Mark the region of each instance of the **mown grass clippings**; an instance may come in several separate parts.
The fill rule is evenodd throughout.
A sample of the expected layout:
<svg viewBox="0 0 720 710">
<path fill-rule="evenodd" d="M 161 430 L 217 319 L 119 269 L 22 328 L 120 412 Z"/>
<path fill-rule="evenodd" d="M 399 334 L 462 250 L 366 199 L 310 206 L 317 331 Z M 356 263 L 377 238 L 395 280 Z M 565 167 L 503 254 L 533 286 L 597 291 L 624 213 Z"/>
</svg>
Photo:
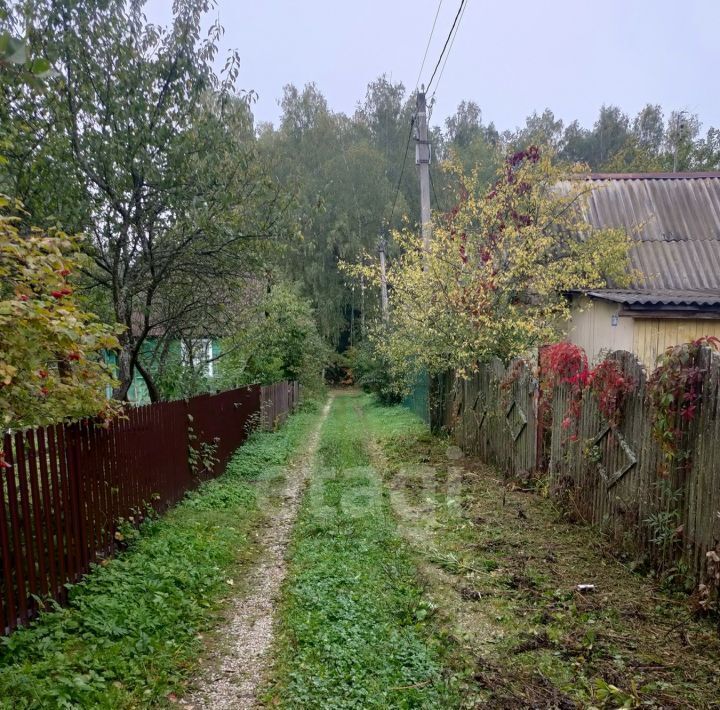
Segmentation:
<svg viewBox="0 0 720 710">
<path fill-rule="evenodd" d="M 204 644 L 200 635 L 216 621 L 220 603 L 230 590 L 229 581 L 252 560 L 251 530 L 262 520 L 258 482 L 277 478 L 297 446 L 303 441 L 317 416 L 313 414 L 298 414 L 277 433 L 256 433 L 236 453 L 222 476 L 204 484 L 161 519 L 146 522 L 129 551 L 92 570 L 81 583 L 71 587 L 68 607 L 42 615 L 32 626 L 3 639 L 0 648 L 0 708 L 134 708 L 165 704 L 174 693 L 179 693 L 198 662 Z"/>
<path fill-rule="evenodd" d="M 635 574 L 604 553 L 595 530 L 586 526 L 569 524 L 552 502 L 534 494 L 509 489 L 494 469 L 472 460 L 448 461 L 446 441 L 433 439 L 409 413 L 397 411 L 395 433 L 380 441 L 387 461 L 387 478 L 402 532 L 426 560 L 420 567 L 435 607 L 437 622 L 447 624 L 449 637 L 459 641 L 450 657 L 466 685 L 464 707 L 513 708 L 576 708 L 597 707 L 706 708 L 719 707 L 715 677 L 720 645 L 711 624 L 691 617 L 688 603 L 663 593 L 654 582 Z M 594 591 L 581 593 L 576 586 L 583 583 L 595 584 Z"/>
<path fill-rule="evenodd" d="M 414 562 L 398 532 L 379 473 L 372 464 L 367 442 L 372 436 L 365 414 L 369 399 L 354 394 L 338 395 L 321 436 L 318 462 L 300 512 L 291 547 L 291 563 L 280 611 L 281 628 L 276 647 L 276 662 L 266 699 L 269 706 L 339 708 L 379 708 L 452 707 L 457 700 L 445 677 L 441 660 L 443 639 L 433 634 L 430 620 L 434 611 L 418 582 Z"/>
</svg>

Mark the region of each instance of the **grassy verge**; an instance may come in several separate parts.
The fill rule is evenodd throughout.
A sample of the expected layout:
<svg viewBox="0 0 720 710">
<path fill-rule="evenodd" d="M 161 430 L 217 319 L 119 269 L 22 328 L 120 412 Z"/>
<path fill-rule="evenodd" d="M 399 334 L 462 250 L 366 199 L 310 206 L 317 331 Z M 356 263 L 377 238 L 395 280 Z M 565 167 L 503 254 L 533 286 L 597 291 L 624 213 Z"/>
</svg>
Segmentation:
<svg viewBox="0 0 720 710">
<path fill-rule="evenodd" d="M 96 567 L 82 582 L 72 588 L 68 607 L 44 615 L 32 626 L 2 640 L 0 647 L 0 708 L 123 708 L 165 704 L 169 695 L 181 689 L 202 651 L 200 632 L 213 626 L 219 603 L 231 590 L 232 576 L 241 572 L 252 556 L 251 530 L 262 520 L 261 491 L 269 492 L 296 447 L 304 440 L 318 416 L 312 413 L 295 414 L 278 433 L 257 433 L 235 454 L 223 476 L 202 486 L 161 519 L 146 523 L 130 549 L 105 565 Z"/>
<path fill-rule="evenodd" d="M 718 707 L 715 673 L 720 645 L 711 625 L 693 617 L 689 599 L 666 594 L 651 581 L 630 571 L 603 551 L 602 538 L 592 528 L 569 524 L 552 502 L 533 493 L 507 488 L 495 470 L 472 460 L 454 461 L 446 443 L 430 435 L 410 414 L 397 409 L 393 433 L 381 440 L 394 509 L 399 517 L 401 529 L 424 560 L 419 566 L 436 610 L 435 622 L 445 626 L 448 639 L 455 639 L 447 654 L 463 683 L 464 707 L 515 708 L 571 708 L 602 707 L 703 708 Z M 593 591 L 580 593 L 577 584 L 594 584 Z"/>
<path fill-rule="evenodd" d="M 266 699 L 269 705 L 279 704 L 285 707 L 372 708 L 447 707 L 455 704 L 442 673 L 440 641 L 426 620 L 431 610 L 417 581 L 413 560 L 397 531 L 378 469 L 372 466 L 368 446 L 372 439 L 366 414 L 369 399 L 356 395 L 338 394 L 321 436 L 318 462 L 302 505 L 291 548 L 291 563 L 280 612 L 281 629 L 275 655 L 276 665 Z M 392 418 L 393 410 L 384 410 Z"/>
</svg>

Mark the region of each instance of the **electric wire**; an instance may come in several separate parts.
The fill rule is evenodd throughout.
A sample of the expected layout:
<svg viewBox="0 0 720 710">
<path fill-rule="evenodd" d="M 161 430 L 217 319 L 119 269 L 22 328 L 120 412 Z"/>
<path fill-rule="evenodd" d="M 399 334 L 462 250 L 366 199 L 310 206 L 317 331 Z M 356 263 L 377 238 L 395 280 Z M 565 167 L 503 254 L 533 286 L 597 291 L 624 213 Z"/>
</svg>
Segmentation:
<svg viewBox="0 0 720 710">
<path fill-rule="evenodd" d="M 410 143 L 412 138 L 415 119 L 415 114 L 413 114 L 410 123 L 410 128 L 407 140 L 400 174 L 396 188 L 389 222 L 389 227 L 392 223 L 392 222 L 403 177 L 408 155 Z"/>
<path fill-rule="evenodd" d="M 421 65 L 416 82 L 416 88 L 417 90 L 420 80 L 425 64 L 430 46 L 443 0 L 440 0 L 438 6 L 432 26 Z"/>
<path fill-rule="evenodd" d="M 394 196 L 392 209 L 390 215 L 389 224 L 392 224 L 395 210 L 404 172 L 414 125 L 415 114 L 411 119 L 409 132 L 405 147 L 403 161 L 400 174 Z M 429 37 L 426 46 L 420 69 L 416 81 L 416 89 L 417 89 L 425 64 L 436 25 L 440 10 L 442 6 L 443 0 L 439 0 L 438 6 L 436 12 Z"/>
<path fill-rule="evenodd" d="M 425 91 L 429 90 L 444 58 L 441 75 L 447 62 L 447 57 L 454 41 L 459 23 L 467 4 L 467 0 L 460 0 L 460 4 L 433 71 Z M 388 225 L 392 224 L 406 164 L 416 116 L 414 114 L 410 123 L 410 128 L 407 139 L 400 173 L 394 195 Z M 442 0 L 440 0 L 433 23 L 416 84 L 416 89 L 423 71 L 432 38 L 442 4 Z M 439 203 L 432 180 L 432 176 L 430 176 L 436 203 L 439 207 Z"/>
<path fill-rule="evenodd" d="M 460 15 L 454 35 L 453 35 L 441 69 L 430 100 L 432 106 L 432 99 L 433 99 L 442 79 L 444 72 L 456 38 L 458 34 L 461 23 L 468 5 L 466 1 Z"/>
<path fill-rule="evenodd" d="M 430 79 L 426 87 L 426 93 L 430 88 L 447 49 L 452 36 L 464 8 L 466 4 L 467 0 L 461 0 L 450 30 L 444 44 Z"/>
<path fill-rule="evenodd" d="M 437 210 L 444 211 L 440 204 L 434 183 L 431 170 L 428 171 L 431 187 Z"/>
</svg>

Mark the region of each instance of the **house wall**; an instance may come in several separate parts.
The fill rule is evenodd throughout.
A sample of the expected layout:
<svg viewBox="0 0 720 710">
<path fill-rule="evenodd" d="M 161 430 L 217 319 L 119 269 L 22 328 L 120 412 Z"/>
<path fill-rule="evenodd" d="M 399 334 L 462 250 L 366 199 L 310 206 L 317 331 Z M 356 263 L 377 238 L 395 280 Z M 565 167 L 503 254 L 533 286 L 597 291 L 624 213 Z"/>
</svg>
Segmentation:
<svg viewBox="0 0 720 710">
<path fill-rule="evenodd" d="M 128 401 L 137 405 L 149 404 L 151 401 L 148 389 L 144 379 L 137 368 L 135 368 L 132 382 L 127 394 Z M 146 361 L 151 361 L 153 353 L 157 345 L 157 339 L 150 337 L 143 343 L 143 353 Z M 179 364 L 182 362 L 181 346 L 179 341 L 171 341 L 168 352 L 169 357 Z M 105 361 L 117 374 L 117 358 L 115 353 L 105 351 L 104 356 Z M 211 344 L 213 358 L 217 357 L 221 350 L 219 341 L 212 339 Z M 213 376 L 217 376 L 217 363 L 213 362 Z M 112 389 L 108 388 L 105 393 L 109 399 L 112 395 Z M 155 374 L 155 366 L 149 369 Z"/>
<path fill-rule="evenodd" d="M 643 319 L 637 318 L 635 322 L 632 351 L 647 368 L 653 369 L 659 356 L 669 347 L 694 340 L 704 336 L 711 336 L 720 337 L 720 320 L 708 319 Z"/>
<path fill-rule="evenodd" d="M 601 359 L 601 354 L 608 351 L 619 350 L 633 350 L 634 338 L 634 320 L 627 317 L 619 317 L 619 304 L 612 303 L 581 297 L 573 299 L 571 310 L 571 317 L 568 327 L 568 340 L 582 347 L 586 352 L 590 361 L 594 363 Z"/>
<path fill-rule="evenodd" d="M 136 404 L 146 404 L 150 403 L 150 399 L 148 390 L 144 380 L 137 369 L 135 368 L 132 382 L 128 391 L 127 398 L 129 402 Z M 116 377 L 117 375 L 117 357 L 114 352 L 104 351 L 103 356 L 104 360 L 112 369 Z M 108 399 L 112 397 L 112 387 L 106 387 L 106 396 Z"/>
<path fill-rule="evenodd" d="M 642 364 L 650 371 L 654 369 L 658 357 L 669 347 L 694 340 L 704 336 L 714 336 L 720 338 L 720 320 L 688 318 L 677 319 L 665 318 L 634 318 L 619 315 L 619 304 L 581 297 L 573 299 L 570 321 L 567 328 L 568 340 L 584 348 L 592 364 L 601 360 L 603 352 L 615 350 L 626 350 L 636 355 Z M 615 314 L 617 325 L 612 325 Z"/>
</svg>

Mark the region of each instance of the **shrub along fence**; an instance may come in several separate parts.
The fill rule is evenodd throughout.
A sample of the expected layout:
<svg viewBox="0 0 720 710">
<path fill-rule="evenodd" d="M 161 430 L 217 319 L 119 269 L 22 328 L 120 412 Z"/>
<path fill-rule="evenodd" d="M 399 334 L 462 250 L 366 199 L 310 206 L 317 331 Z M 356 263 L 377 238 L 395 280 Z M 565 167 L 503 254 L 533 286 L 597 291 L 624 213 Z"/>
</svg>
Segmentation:
<svg viewBox="0 0 720 710">
<path fill-rule="evenodd" d="M 201 481 L 221 474 L 234 450 L 244 442 L 252 429 L 260 425 L 270 428 L 287 416 L 298 403 L 297 383 L 282 382 L 266 387 L 257 385 L 175 401 L 128 408 L 124 416 L 103 427 L 89 420 L 6 433 L 2 441 L 4 465 L 0 466 L 0 634 L 7 634 L 33 617 L 47 600 L 65 601 L 66 584 L 78 581 L 91 565 L 115 552 L 117 527 L 120 520 L 139 522 L 151 507 L 161 513 Z M 271 419 L 263 415 L 272 411 Z"/>
<path fill-rule="evenodd" d="M 703 586 L 704 594 L 720 582 L 720 356 L 704 345 L 681 366 L 686 368 L 673 395 L 678 411 L 667 413 L 653 397 L 646 373 L 633 354 L 618 351 L 607 356 L 613 368 L 629 386 L 611 419 L 601 401 L 609 389 L 578 388 L 567 382 L 553 385 L 541 393 L 542 372 L 519 360 L 506 368 L 498 361 L 482 366 L 469 378 L 460 378 L 448 373 L 430 381 L 431 402 L 418 412 L 435 429 L 446 429 L 465 452 L 497 465 L 505 475 L 528 476 L 540 472 L 548 473 L 551 494 L 562 501 L 575 519 L 599 526 L 609 534 L 616 546 L 662 571 L 673 569 Z M 666 397 L 665 406 L 674 407 Z"/>
</svg>

